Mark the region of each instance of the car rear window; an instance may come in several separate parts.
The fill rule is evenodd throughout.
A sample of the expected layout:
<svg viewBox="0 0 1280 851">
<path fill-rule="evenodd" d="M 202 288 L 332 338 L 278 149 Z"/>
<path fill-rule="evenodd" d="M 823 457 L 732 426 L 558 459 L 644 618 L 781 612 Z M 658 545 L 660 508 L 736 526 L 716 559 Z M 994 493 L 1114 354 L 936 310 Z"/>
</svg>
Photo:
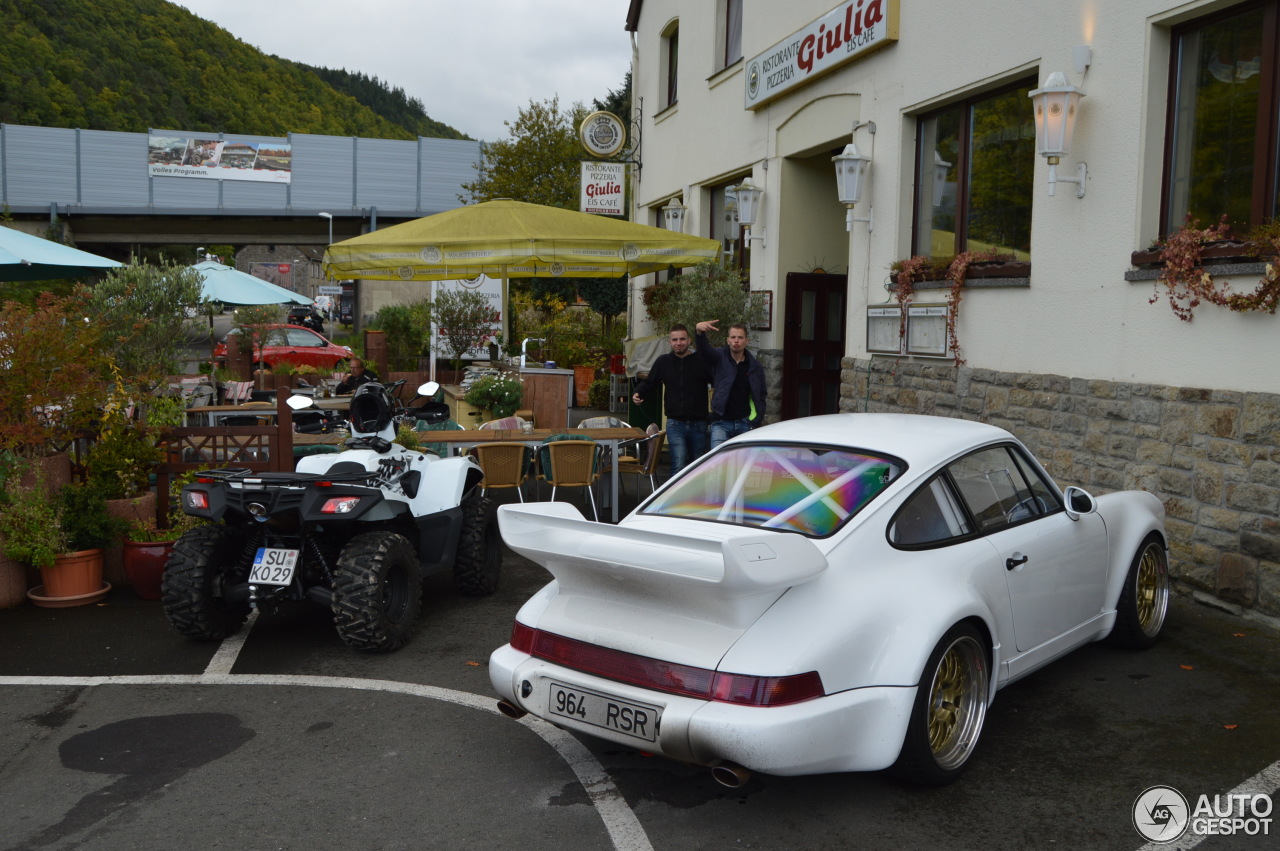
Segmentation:
<svg viewBox="0 0 1280 851">
<path fill-rule="evenodd" d="M 823 537 L 833 533 L 879 494 L 906 469 L 898 459 L 854 450 L 822 446 L 741 444 L 718 453 L 685 474 L 680 480 L 643 508 L 641 514 L 690 518 L 736 525 L 796 532 L 812 537 Z"/>
</svg>

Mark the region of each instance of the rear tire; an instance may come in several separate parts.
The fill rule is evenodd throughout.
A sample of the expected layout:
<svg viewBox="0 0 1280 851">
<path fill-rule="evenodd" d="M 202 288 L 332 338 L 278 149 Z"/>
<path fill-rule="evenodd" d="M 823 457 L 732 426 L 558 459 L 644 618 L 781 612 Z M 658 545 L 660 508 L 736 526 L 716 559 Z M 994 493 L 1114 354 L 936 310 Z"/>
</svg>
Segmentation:
<svg viewBox="0 0 1280 851">
<path fill-rule="evenodd" d="M 1147 649 L 1157 642 L 1165 626 L 1170 594 L 1170 582 L 1166 552 L 1158 536 L 1153 534 L 1147 537 L 1135 555 L 1117 603 L 1117 615 L 1115 624 L 1107 640 L 1113 645 L 1128 649 Z"/>
<path fill-rule="evenodd" d="M 464 596 L 486 596 L 495 593 L 499 585 L 502 553 L 494 506 L 488 498 L 475 495 L 464 502 L 462 525 L 454 561 L 453 576 L 456 586 Z"/>
<path fill-rule="evenodd" d="M 332 609 L 337 633 L 347 645 L 359 651 L 390 652 L 404 645 L 410 637 L 421 608 L 422 592 L 416 551 L 406 538 L 393 532 L 377 531 L 358 534 L 344 548 L 335 565 Z"/>
<path fill-rule="evenodd" d="M 962 623 L 953 627 L 942 639 L 931 654 L 921 677 L 902 749 L 891 771 L 898 777 L 918 784 L 940 786 L 952 782 L 962 773 L 979 742 L 990 695 L 989 654 L 985 642 L 973 626 Z"/>
<path fill-rule="evenodd" d="M 224 588 L 238 579 L 233 574 L 238 550 L 229 527 L 217 524 L 206 524 L 190 530 L 179 538 L 166 564 L 162 579 L 162 604 L 167 618 L 178 631 L 189 638 L 206 641 L 220 640 L 238 632 L 249 614 L 248 601 L 229 603 L 223 597 Z"/>
</svg>

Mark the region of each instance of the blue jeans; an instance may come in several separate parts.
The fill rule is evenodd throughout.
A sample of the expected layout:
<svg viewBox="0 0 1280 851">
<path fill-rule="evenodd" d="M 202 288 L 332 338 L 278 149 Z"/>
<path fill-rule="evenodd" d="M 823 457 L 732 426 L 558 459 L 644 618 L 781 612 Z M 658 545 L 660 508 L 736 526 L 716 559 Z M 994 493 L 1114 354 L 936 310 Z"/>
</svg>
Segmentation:
<svg viewBox="0 0 1280 851">
<path fill-rule="evenodd" d="M 666 442 L 670 449 L 671 476 L 673 476 L 695 459 L 707 451 L 707 429 L 705 420 L 678 420 L 669 418 L 666 422 Z"/>
<path fill-rule="evenodd" d="M 730 438 L 748 432 L 751 428 L 750 419 L 745 418 L 733 420 L 713 420 L 710 427 L 710 446 L 713 450 Z"/>
</svg>

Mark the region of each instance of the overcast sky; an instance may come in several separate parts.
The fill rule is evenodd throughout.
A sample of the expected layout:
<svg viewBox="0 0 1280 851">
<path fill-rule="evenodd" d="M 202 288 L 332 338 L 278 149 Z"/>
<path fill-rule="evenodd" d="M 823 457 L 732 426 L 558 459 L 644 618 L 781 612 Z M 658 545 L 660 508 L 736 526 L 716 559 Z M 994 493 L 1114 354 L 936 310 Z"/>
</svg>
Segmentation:
<svg viewBox="0 0 1280 851">
<path fill-rule="evenodd" d="M 624 29 L 628 0 L 323 0 L 175 0 L 178 4 L 269 54 L 312 65 L 364 72 L 419 99 L 430 117 L 477 139 L 493 141 L 509 135 L 503 121 L 514 121 L 518 111 L 531 101 L 559 96 L 562 109 L 579 100 L 588 105 L 620 86 L 630 63 L 630 37 Z"/>
</svg>

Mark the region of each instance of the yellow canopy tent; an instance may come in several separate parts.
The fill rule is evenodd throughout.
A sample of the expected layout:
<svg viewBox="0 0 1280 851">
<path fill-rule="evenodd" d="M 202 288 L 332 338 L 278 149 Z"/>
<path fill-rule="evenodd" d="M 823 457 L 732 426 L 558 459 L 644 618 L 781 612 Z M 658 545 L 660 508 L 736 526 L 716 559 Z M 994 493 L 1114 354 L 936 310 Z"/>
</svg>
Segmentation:
<svg viewBox="0 0 1280 851">
<path fill-rule="evenodd" d="M 323 270 L 330 279 L 354 279 L 424 281 L 473 279 L 482 274 L 502 279 L 502 304 L 506 304 L 508 277 L 616 277 L 625 274 L 635 275 L 717 259 L 721 251 L 719 241 L 575 211 L 503 199 L 466 206 L 372 232 L 330 245 L 323 258 Z"/>
<path fill-rule="evenodd" d="M 333 279 L 416 280 L 429 281 L 473 278 L 483 273 L 495 277 L 615 277 L 624 274 L 642 274 L 674 266 L 689 266 L 719 257 L 719 241 L 585 213 L 509 200 L 497 200 L 462 207 L 372 232 L 331 245 L 324 255 L 324 272 Z"/>
</svg>

